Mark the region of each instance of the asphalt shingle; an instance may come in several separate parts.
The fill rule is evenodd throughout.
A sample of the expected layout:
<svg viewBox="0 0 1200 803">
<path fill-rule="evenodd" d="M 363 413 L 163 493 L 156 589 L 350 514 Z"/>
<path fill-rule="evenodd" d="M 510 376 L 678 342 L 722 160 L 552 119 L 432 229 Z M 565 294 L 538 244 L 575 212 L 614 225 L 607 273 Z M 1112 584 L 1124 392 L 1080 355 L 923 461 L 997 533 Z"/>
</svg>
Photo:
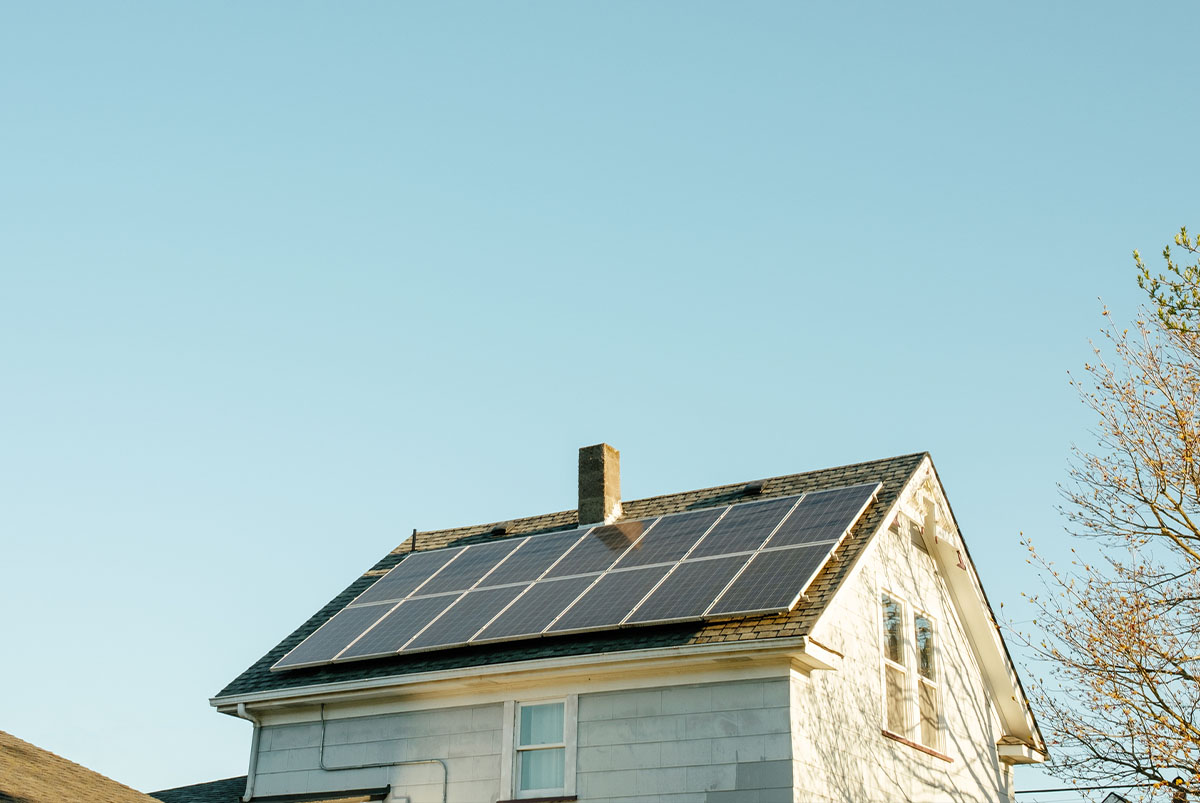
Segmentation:
<svg viewBox="0 0 1200 803">
<path fill-rule="evenodd" d="M 156 803 L 150 797 L 100 774 L 6 733 L 0 730 L 0 801 L 7 803 L 59 803 L 63 801 L 88 801 L 92 803 Z"/>
<path fill-rule="evenodd" d="M 619 631 L 550 637 L 507 644 L 471 646 L 407 656 L 271 673 L 272 665 L 415 549 L 420 551 L 569 529 L 579 524 L 575 509 L 512 520 L 503 535 L 493 534 L 494 523 L 417 533 L 390 552 L 308 620 L 224 688 L 217 698 L 340 682 L 554 657 L 694 644 L 707 644 L 755 639 L 792 638 L 805 635 L 845 577 L 846 573 L 927 453 L 913 454 L 766 479 L 761 493 L 750 498 L 744 495 L 745 482 L 622 502 L 623 519 L 634 519 L 871 482 L 883 484 L 875 502 L 868 508 L 837 555 L 821 571 L 803 600 L 787 614 L 625 629 Z"/>
<path fill-rule="evenodd" d="M 220 780 L 162 790 L 150 793 L 150 796 L 164 803 L 238 803 L 246 789 L 247 776 L 239 776 Z"/>
</svg>

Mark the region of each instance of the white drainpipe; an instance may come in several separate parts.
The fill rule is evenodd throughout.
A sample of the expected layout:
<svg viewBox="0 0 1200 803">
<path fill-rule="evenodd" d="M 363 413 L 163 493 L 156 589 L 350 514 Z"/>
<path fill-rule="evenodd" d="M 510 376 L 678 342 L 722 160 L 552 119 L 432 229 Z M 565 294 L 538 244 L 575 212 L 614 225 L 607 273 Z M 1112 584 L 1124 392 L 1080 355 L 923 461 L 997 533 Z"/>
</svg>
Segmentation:
<svg viewBox="0 0 1200 803">
<path fill-rule="evenodd" d="M 259 755 L 259 748 L 261 733 L 261 721 L 248 711 L 245 703 L 237 703 L 236 716 L 251 722 L 253 726 L 252 743 L 245 792 L 241 799 L 245 803 L 249 803 L 252 799 L 255 785 L 257 764 Z"/>
</svg>

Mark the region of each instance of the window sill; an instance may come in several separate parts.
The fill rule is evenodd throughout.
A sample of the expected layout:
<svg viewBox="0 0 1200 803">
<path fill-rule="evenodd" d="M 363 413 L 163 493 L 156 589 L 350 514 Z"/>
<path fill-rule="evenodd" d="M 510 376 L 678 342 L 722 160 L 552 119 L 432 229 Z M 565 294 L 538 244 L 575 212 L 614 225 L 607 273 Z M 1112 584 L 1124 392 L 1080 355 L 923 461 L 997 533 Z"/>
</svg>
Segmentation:
<svg viewBox="0 0 1200 803">
<path fill-rule="evenodd" d="M 500 800 L 495 803 L 567 803 L 578 800 L 578 795 L 565 795 L 563 796 L 537 797 L 535 798 L 520 798 Z"/>
<path fill-rule="evenodd" d="M 920 744 L 886 729 L 881 729 L 882 735 L 890 739 L 905 745 L 920 752 L 927 754 L 945 762 L 949 763 L 953 762 L 952 757 L 928 747 Z"/>
</svg>

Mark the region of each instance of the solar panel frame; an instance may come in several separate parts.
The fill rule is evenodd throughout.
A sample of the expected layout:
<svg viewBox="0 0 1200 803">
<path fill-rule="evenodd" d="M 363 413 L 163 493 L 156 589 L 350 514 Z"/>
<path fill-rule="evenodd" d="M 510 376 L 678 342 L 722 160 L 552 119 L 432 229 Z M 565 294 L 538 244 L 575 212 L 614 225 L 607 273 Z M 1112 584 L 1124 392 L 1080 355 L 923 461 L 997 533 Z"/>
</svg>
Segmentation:
<svg viewBox="0 0 1200 803">
<path fill-rule="evenodd" d="M 463 552 L 420 586 L 411 596 L 429 596 L 445 593 L 466 591 L 478 585 L 524 545 L 526 539 L 502 539 L 504 540 L 466 546 Z"/>
<path fill-rule="evenodd" d="M 802 494 L 740 503 L 731 505 L 727 513 L 699 539 L 692 549 L 685 555 L 684 560 L 725 555 L 753 553 L 761 548 L 803 498 Z M 736 528 L 733 535 L 750 534 L 766 531 L 761 540 L 739 541 L 736 545 L 727 543 L 728 536 L 721 535 L 723 528 Z M 758 515 L 759 521 L 751 518 L 745 523 L 737 520 Z M 771 515 L 778 510 L 777 519 Z M 773 522 L 769 528 L 764 525 Z"/>
<path fill-rule="evenodd" d="M 452 547 L 445 549 L 441 549 L 410 553 L 394 567 L 352 601 L 347 607 L 391 601 L 396 603 L 417 592 L 419 588 L 454 561 L 466 548 L 462 547 Z M 401 594 L 385 591 L 389 586 L 415 571 L 421 571 L 424 563 L 437 562 L 437 567 L 421 580 Z"/>
<path fill-rule="evenodd" d="M 823 490 L 806 494 L 788 516 L 763 544 L 763 549 L 792 546 L 799 546 L 843 537 L 872 502 L 882 485 L 876 482 Z"/>
<path fill-rule="evenodd" d="M 581 596 L 585 593 L 598 578 L 599 574 L 540 580 L 532 583 L 515 599 L 483 627 L 471 640 L 471 644 L 484 644 L 513 639 L 539 636 Z M 524 607 L 541 603 L 550 614 L 535 618 L 524 611 Z M 500 626 L 505 620 L 515 618 L 519 621 L 533 621 L 541 624 L 527 626 L 507 627 Z M 559 602 L 548 602 L 540 597 L 559 591 Z"/>
<path fill-rule="evenodd" d="M 596 526 L 543 575 L 546 579 L 607 571 L 641 538 L 652 529 L 660 518 L 647 518 L 607 525 Z M 639 528 L 635 534 L 628 533 L 635 527 Z"/>
<path fill-rule="evenodd" d="M 505 585 L 471 590 L 463 594 L 422 630 L 411 638 L 398 652 L 404 654 L 465 645 L 502 610 L 506 609 L 526 588 L 520 585 Z M 468 609 L 470 605 L 483 606 L 483 612 L 479 613 Z M 488 612 L 489 604 L 493 609 Z"/>
<path fill-rule="evenodd" d="M 664 564 L 617 571 L 605 572 L 543 631 L 545 635 L 615 629 L 666 575 L 670 568 Z M 623 592 L 627 605 L 619 604 L 602 609 L 600 595 L 616 596 Z M 611 610 L 617 612 L 607 616 L 597 616 L 596 611 Z M 575 624 L 582 617 L 587 617 L 585 621 Z M 589 595 L 598 595 L 589 602 Z"/>
<path fill-rule="evenodd" d="M 664 564 L 673 564 L 683 559 L 696 545 L 729 511 L 729 507 L 723 508 L 706 508 L 661 516 L 613 565 L 611 570 L 616 570 Z M 692 535 L 689 542 L 686 529 L 677 534 L 672 529 L 676 523 L 686 520 L 692 521 L 698 519 L 702 520 L 709 515 L 713 518 L 697 535 Z M 664 551 L 658 546 L 660 539 L 682 539 L 689 544 L 674 557 L 665 557 L 661 560 L 655 559 Z M 654 552 L 638 553 L 642 548 L 658 550 Z"/>
<path fill-rule="evenodd" d="M 364 626 L 369 629 L 383 619 L 401 603 L 397 602 L 383 602 L 378 604 L 343 608 L 273 664 L 272 669 L 294 669 L 329 664 L 335 657 L 364 632 Z M 331 646 L 320 653 L 329 657 L 288 662 L 292 657 L 298 655 L 304 656 L 306 647 L 310 652 L 324 640 L 334 639 Z M 346 626 L 350 620 L 354 620 L 353 624 Z"/>
<path fill-rule="evenodd" d="M 481 581 L 478 588 L 521 583 L 531 583 L 539 579 L 559 562 L 592 528 L 585 527 L 568 530 L 525 537 L 526 543 L 515 555 L 510 554 L 509 558 Z M 522 561 L 536 560 L 548 548 L 551 556 L 544 566 L 535 565 L 536 571 L 530 570 L 523 574 L 513 574 L 520 571 L 519 567 Z M 567 542 L 560 552 L 554 553 L 559 541 Z"/>
<path fill-rule="evenodd" d="M 707 571 L 712 583 L 718 584 L 722 592 L 755 555 L 744 554 L 721 555 L 677 563 L 622 621 L 622 625 L 649 625 L 701 620 L 715 599 L 711 590 L 705 590 L 702 585 Z M 672 596 L 677 600 L 683 599 L 692 613 L 682 613 L 677 608 L 668 615 L 661 615 L 650 618 L 641 618 L 640 614 L 654 607 L 657 598 L 660 607 Z M 698 595 L 690 594 L 692 587 L 700 589 Z M 697 574 L 701 575 L 700 580 L 695 579 Z"/>
<path fill-rule="evenodd" d="M 337 663 L 396 655 L 404 645 L 422 631 L 456 601 L 462 594 L 451 593 L 424 597 L 412 597 L 399 603 L 384 617 L 363 632 L 334 657 L 333 663 Z M 366 652 L 367 645 L 372 645 L 386 634 L 388 639 L 385 644 Z M 407 615 L 415 615 L 415 620 L 403 619 Z M 386 644 L 394 644 L 391 649 L 386 648 Z"/>
<path fill-rule="evenodd" d="M 729 617 L 787 611 L 792 609 L 802 597 L 832 555 L 840 542 L 831 541 L 761 550 L 750 558 L 741 572 L 730 581 L 705 612 L 707 618 Z M 747 606 L 743 604 L 726 608 L 721 604 L 732 599 L 731 595 L 744 579 L 761 597 L 768 592 L 778 576 L 783 573 L 788 573 L 788 587 L 797 589 L 789 596 L 774 597 L 780 601 L 774 605 Z M 803 567 L 811 567 L 804 582 L 797 586 L 793 584 L 795 564 L 784 562 L 791 557 L 804 559 Z M 754 574 L 755 562 L 764 558 L 762 573 Z M 764 579 L 763 575 L 773 573 L 774 577 Z"/>
<path fill-rule="evenodd" d="M 815 542 L 794 546 L 771 548 L 768 545 L 780 528 L 778 526 L 764 544 L 720 593 L 706 612 L 705 618 L 727 617 L 757 613 L 767 613 L 776 609 L 754 609 L 737 611 L 717 610 L 723 600 L 734 586 L 749 569 L 755 558 L 764 553 L 803 548 L 810 546 L 828 546 L 825 558 L 821 560 L 798 590 L 788 606 L 781 610 L 791 610 L 805 594 L 820 571 L 848 536 L 867 508 L 876 498 L 883 484 L 876 482 L 867 499 L 849 520 L 845 527 L 836 538 L 826 542 Z M 844 486 L 840 488 L 824 489 L 812 493 L 825 493 L 849 490 L 872 484 L 868 483 L 854 486 Z M 809 494 L 801 497 L 793 511 L 794 512 Z M 781 523 L 781 527 L 787 522 L 786 518 Z"/>
</svg>

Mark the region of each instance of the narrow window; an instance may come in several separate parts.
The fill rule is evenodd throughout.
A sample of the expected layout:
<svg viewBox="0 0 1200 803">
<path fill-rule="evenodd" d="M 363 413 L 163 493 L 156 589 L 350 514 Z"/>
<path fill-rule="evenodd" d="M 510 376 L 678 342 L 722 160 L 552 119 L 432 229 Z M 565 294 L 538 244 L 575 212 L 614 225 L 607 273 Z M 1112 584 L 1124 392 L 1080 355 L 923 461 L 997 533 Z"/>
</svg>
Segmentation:
<svg viewBox="0 0 1200 803">
<path fill-rule="evenodd" d="M 561 793 L 564 788 L 565 767 L 564 702 L 535 704 L 521 704 L 518 708 L 516 751 L 516 772 L 518 796 L 536 796 L 542 794 Z"/>
<path fill-rule="evenodd" d="M 904 620 L 902 604 L 885 594 L 882 599 L 884 654 L 884 674 L 886 726 L 889 731 L 901 735 L 907 735 L 908 728 L 906 691 L 908 674 L 905 657 L 903 626 Z"/>
<path fill-rule="evenodd" d="M 915 614 L 914 619 L 914 629 L 917 652 L 917 683 L 920 723 L 920 735 L 921 743 L 934 748 L 940 748 L 940 714 L 938 704 L 938 698 L 935 641 L 935 635 L 931 619 L 921 614 Z"/>
</svg>

